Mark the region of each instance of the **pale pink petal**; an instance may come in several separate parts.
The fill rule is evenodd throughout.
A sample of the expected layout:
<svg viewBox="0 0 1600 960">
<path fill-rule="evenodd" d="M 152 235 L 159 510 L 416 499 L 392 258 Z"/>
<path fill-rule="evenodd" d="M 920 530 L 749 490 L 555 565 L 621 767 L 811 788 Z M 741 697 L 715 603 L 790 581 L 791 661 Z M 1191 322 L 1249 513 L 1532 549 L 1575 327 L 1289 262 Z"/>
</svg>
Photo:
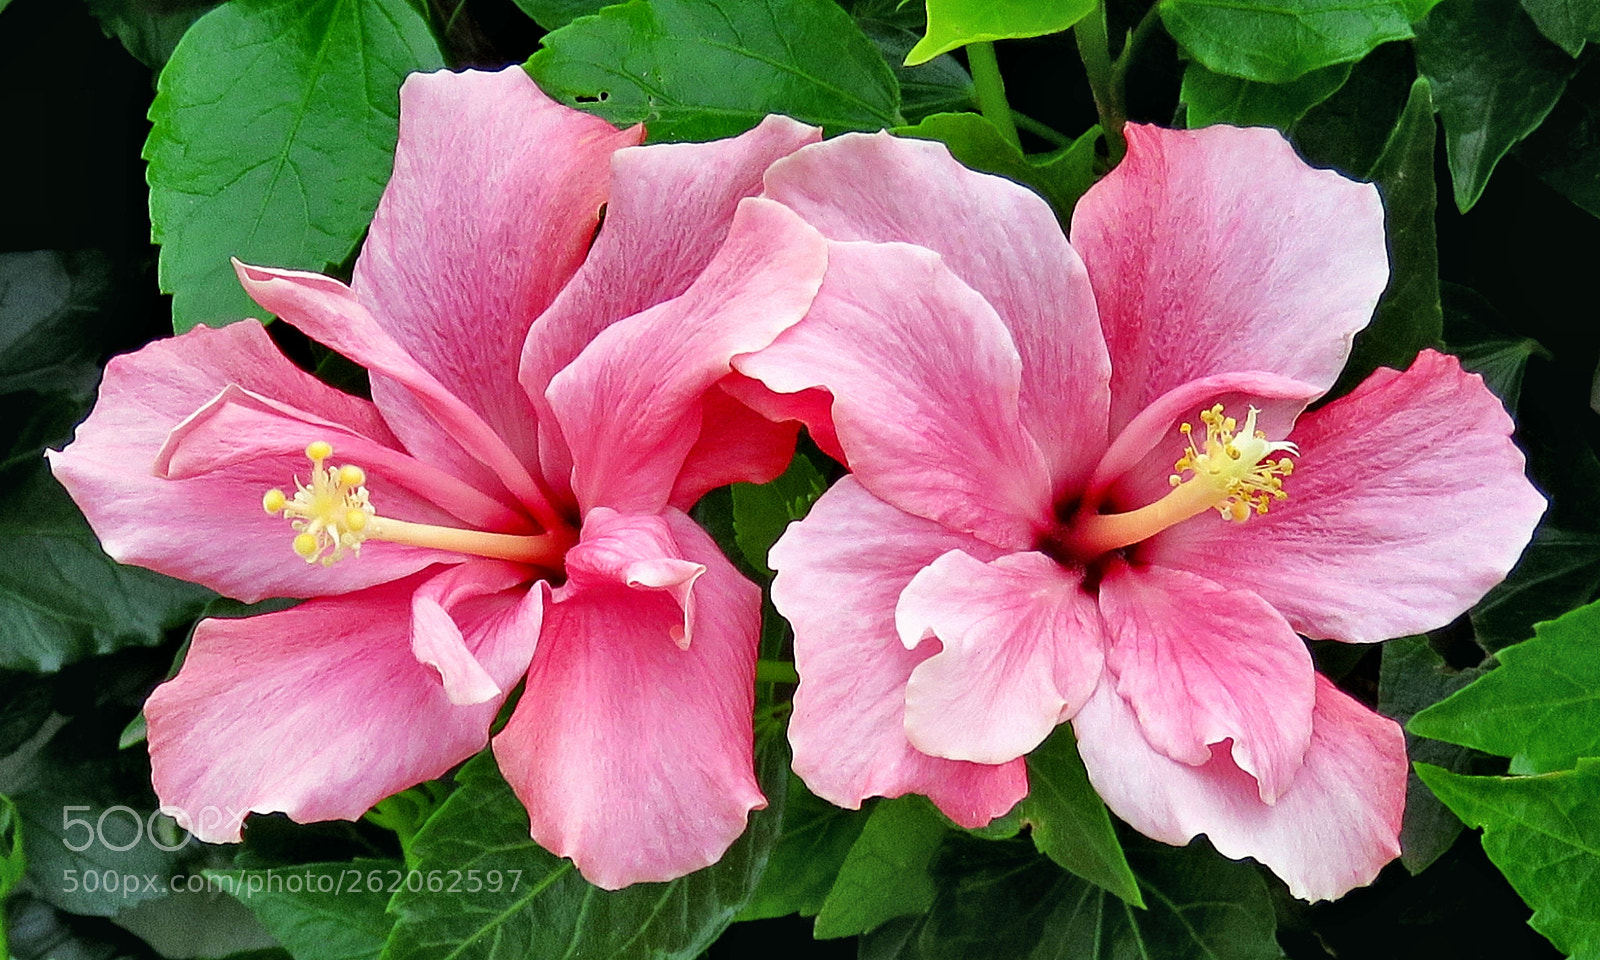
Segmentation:
<svg viewBox="0 0 1600 960">
<path fill-rule="evenodd" d="M 1051 490 L 1040 450 L 1021 424 L 1018 411 L 1021 363 L 1006 327 L 982 298 L 952 273 L 935 254 L 917 245 L 831 242 L 827 276 L 806 320 L 782 334 L 771 348 L 735 362 L 740 372 L 783 394 L 822 386 L 833 394 L 832 421 L 855 477 L 873 494 L 905 510 L 1010 549 L 1027 549 L 1051 521 Z"/>
<path fill-rule="evenodd" d="M 753 687 L 761 594 L 725 561 L 709 538 L 682 514 L 669 510 L 665 515 L 681 554 L 707 570 L 694 584 L 700 614 L 693 644 L 681 650 L 669 634 L 683 619 L 674 598 L 660 591 L 596 584 L 570 589 L 550 608 L 523 696 L 506 727 L 494 740 L 495 756 L 505 777 L 529 811 L 532 839 L 559 856 L 571 857 L 587 880 L 609 890 L 637 882 L 670 880 L 716 861 L 745 828 L 747 813 L 765 802 L 753 775 Z"/>
<path fill-rule="evenodd" d="M 435 778 L 484 746 L 501 698 L 468 707 L 451 704 L 436 672 L 415 660 L 409 641 L 412 593 L 427 580 L 423 575 L 340 597 L 315 599 L 285 611 L 234 620 L 205 620 L 198 625 L 181 672 L 151 695 L 146 705 L 154 786 L 163 806 L 202 841 L 237 842 L 246 813 L 282 811 L 299 822 L 358 818 L 379 800 L 419 782 Z M 510 685 L 534 638 L 506 629 L 529 621 L 524 605 L 542 603 L 542 592 L 513 589 L 482 597 L 451 611 L 469 649 L 502 688 Z"/>
<path fill-rule="evenodd" d="M 956 549 L 920 570 L 900 594 L 895 615 L 897 632 L 908 648 L 935 636 L 943 649 L 914 668 L 907 683 L 905 731 L 910 742 L 925 754 L 994 765 L 1022 757 L 1043 741 L 1058 724 L 1074 714 L 1098 684 L 1104 661 L 1102 630 L 1094 598 L 1084 591 L 1081 570 L 1068 570 L 1040 552 L 1008 554 L 986 564 Z"/>
<path fill-rule="evenodd" d="M 685 648 L 692 643 L 695 615 L 694 583 L 707 571 L 704 565 L 683 558 L 666 515 L 625 515 L 606 507 L 595 507 L 584 517 L 580 542 L 569 550 L 565 559 L 569 585 L 558 597 L 583 589 L 621 586 L 635 590 L 663 591 L 676 602 L 681 613 L 680 623 L 669 630 L 674 642 Z"/>
<path fill-rule="evenodd" d="M 789 733 L 794 755 L 793 768 L 814 793 L 840 806 L 856 810 L 867 797 L 924 793 L 957 823 L 979 827 L 1005 813 L 1027 793 L 1026 768 L 1021 760 L 991 766 L 924 755 L 909 743 L 904 730 L 906 684 L 916 666 L 938 651 L 935 641 L 907 651 L 896 634 L 895 607 L 902 590 L 922 568 L 952 549 L 987 560 L 1001 553 L 987 543 L 902 512 L 869 494 L 849 475 L 822 495 L 805 519 L 790 526 L 771 551 L 769 561 L 778 571 L 772 590 L 773 602 L 795 628 L 795 663 L 800 676 Z"/>
<path fill-rule="evenodd" d="M 469 617 L 477 602 L 528 582 L 531 570 L 518 564 L 475 558 L 435 575 L 412 595 L 411 646 L 417 660 L 437 670 L 450 703 L 464 705 L 483 703 L 505 694 L 507 685 L 519 678 L 533 655 L 543 613 L 542 593 L 519 605 L 511 616 L 497 624 L 492 644 L 480 644 L 476 653 L 468 646 L 458 617 Z"/>
<path fill-rule="evenodd" d="M 1026 188 L 1003 178 L 972 172 L 954 160 L 942 143 L 880 135 L 848 134 L 802 150 L 774 165 L 767 175 L 767 196 L 793 208 L 831 240 L 901 241 L 920 245 L 939 253 L 953 272 L 988 301 L 1008 328 L 1022 361 L 1020 412 L 1023 425 L 1041 447 L 1053 490 L 1079 489 L 1104 445 L 1110 366 L 1092 292 L 1082 262 L 1070 246 L 1048 204 Z"/>
<path fill-rule="evenodd" d="M 1113 812 L 1143 834 L 1179 846 L 1203 832 L 1221 854 L 1233 858 L 1252 857 L 1272 869 L 1297 897 L 1308 900 L 1333 899 L 1372 881 L 1384 865 L 1400 854 L 1398 838 L 1405 795 L 1407 768 L 1403 734 L 1397 724 L 1370 711 L 1318 675 L 1312 739 L 1304 763 L 1290 789 L 1271 806 L 1260 801 L 1254 780 L 1233 764 L 1224 745 L 1214 747 L 1211 759 L 1201 767 L 1182 764 L 1153 749 L 1144 739 L 1131 707 L 1105 683 L 1073 720 L 1080 752 L 1092 784 Z"/>
<path fill-rule="evenodd" d="M 1146 740 L 1158 751 L 1181 763 L 1196 765 L 1211 759 L 1214 744 L 1230 743 L 1232 762 L 1258 782 L 1260 800 L 1271 804 L 1288 789 L 1303 761 L 1311 737 L 1315 671 L 1308 650 L 1280 614 L 1247 590 L 1227 590 L 1201 577 L 1180 571 L 1115 563 L 1100 584 L 1100 603 L 1110 640 L 1106 663 L 1116 679 L 1115 688 L 1135 712 Z"/>
<path fill-rule="evenodd" d="M 1228 414 L 1243 422 L 1252 406 L 1260 411 L 1256 426 L 1272 440 L 1281 440 L 1289 434 L 1297 417 L 1322 390 L 1312 385 L 1271 374 L 1247 371 L 1218 374 L 1177 386 L 1140 411 L 1118 434 L 1095 467 L 1084 496 L 1084 505 L 1092 509 L 1107 500 L 1114 510 L 1133 510 L 1170 493 L 1169 476 L 1188 445 L 1179 428 L 1185 421 L 1205 435 L 1198 414 L 1220 402 Z"/>
<path fill-rule="evenodd" d="M 1388 280 L 1383 211 L 1376 187 L 1307 166 L 1275 129 L 1219 127 L 1183 131 L 1129 124 L 1127 158 L 1077 203 L 1070 240 L 1087 265 L 1111 357 L 1112 433 L 1159 396 L 1184 382 L 1227 371 L 1258 370 L 1304 381 L 1326 391 L 1342 369 L 1355 333 L 1366 325 Z"/>
<path fill-rule="evenodd" d="M 277 351 L 259 324 L 248 320 L 216 331 L 202 327 L 112 360 L 102 382 L 99 402 L 65 451 L 49 454 L 55 474 L 78 503 L 112 557 L 199 582 L 239 599 L 336 594 L 407 575 L 432 562 L 451 559 L 437 552 L 383 545 L 368 556 L 326 568 L 309 566 L 290 549 L 293 533 L 287 522 L 264 513 L 261 496 L 272 487 L 293 489 L 293 477 L 307 475 L 306 445 L 314 438 L 333 441 L 341 456 L 357 455 L 403 481 L 390 497 L 391 504 L 423 521 L 448 517 L 434 504 L 461 485 L 444 481 L 394 448 L 395 441 L 370 403 L 335 391 L 294 367 Z M 184 470 L 173 474 L 170 461 L 182 451 L 173 438 L 193 444 L 194 457 L 178 459 Z M 505 508 L 487 500 L 485 516 L 505 514 Z M 239 407 L 227 398 L 250 398 L 251 407 Z"/>
<path fill-rule="evenodd" d="M 785 117 L 769 116 L 760 125 L 738 137 L 706 143 L 660 144 L 622 149 L 610 160 L 610 197 L 602 227 L 586 259 L 565 289 L 528 332 L 522 348 L 520 379 L 539 413 L 542 461 L 547 478 L 564 492 L 571 469 L 571 456 L 559 431 L 554 429 L 545 392 L 552 378 L 609 324 L 683 294 L 709 263 L 726 238 L 740 200 L 760 193 L 762 173 L 773 161 L 820 137 L 820 131 Z"/>
<path fill-rule="evenodd" d="M 737 400 L 724 389 L 719 386 L 706 391 L 702 399 L 700 435 L 687 455 L 675 481 L 669 504 L 686 511 L 710 490 L 734 482 L 766 483 L 781 474 L 792 459 L 800 424 L 793 419 L 775 422 Z M 741 377 L 731 373 L 725 380 Z"/>
<path fill-rule="evenodd" d="M 1301 418 L 1290 438 L 1301 446 L 1293 474 L 1283 482 L 1289 499 L 1272 504 L 1271 512 L 1236 525 L 1210 513 L 1173 527 L 1149 543 L 1141 555 L 1150 562 L 1191 570 L 1224 584 L 1250 590 L 1277 608 L 1297 631 L 1308 636 L 1363 642 L 1422 632 L 1449 623 L 1504 578 L 1521 553 L 1546 504 L 1524 476 L 1524 458 L 1509 439 L 1514 424 L 1477 375 L 1464 372 L 1455 358 L 1425 350 L 1405 374 L 1381 368 L 1349 395 Z"/>
<path fill-rule="evenodd" d="M 629 513 L 651 513 L 666 506 L 683 463 L 701 434 L 702 396 L 731 372 L 732 357 L 762 348 L 804 316 L 820 284 L 827 259 L 825 240 L 787 209 L 769 201 L 748 198 L 740 203 L 725 244 L 683 295 L 609 326 L 570 364 L 552 380 L 546 393 L 574 458 L 572 487 L 582 508 L 604 505 Z"/>
<path fill-rule="evenodd" d="M 235 261 L 235 268 L 246 291 L 261 304 L 317 341 L 369 369 L 375 386 L 384 376 L 403 386 L 414 406 L 386 406 L 379 396 L 379 407 L 413 454 L 436 463 L 449 463 L 459 476 L 481 489 L 497 489 L 496 481 L 528 507 L 549 501 L 518 457 L 493 428 L 418 363 L 377 321 L 346 285 L 319 274 L 252 266 Z M 455 459 L 434 459 L 457 449 L 471 454 L 456 453 Z M 456 446 L 442 445 L 441 429 Z M 420 411 L 426 421 L 414 419 Z"/>
<path fill-rule="evenodd" d="M 529 466 L 537 464 L 535 414 L 524 392 L 515 387 L 522 342 L 535 318 L 548 306 L 584 259 L 607 197 L 607 160 L 617 150 L 642 140 L 642 127 L 619 131 L 604 121 L 545 97 L 520 65 L 497 72 L 411 74 L 401 88 L 399 137 L 394 167 L 355 269 L 352 288 L 385 332 L 416 362 L 482 420 Z"/>
</svg>

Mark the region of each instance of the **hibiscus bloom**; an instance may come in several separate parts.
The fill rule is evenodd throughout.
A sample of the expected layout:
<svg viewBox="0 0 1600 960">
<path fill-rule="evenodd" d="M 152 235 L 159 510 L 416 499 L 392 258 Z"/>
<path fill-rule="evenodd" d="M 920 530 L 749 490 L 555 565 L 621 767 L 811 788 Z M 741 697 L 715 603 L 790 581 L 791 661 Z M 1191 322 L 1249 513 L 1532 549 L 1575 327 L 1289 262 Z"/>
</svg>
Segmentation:
<svg viewBox="0 0 1600 960">
<path fill-rule="evenodd" d="M 640 148 L 641 128 L 621 130 L 546 98 L 522 71 L 414 76 L 405 82 L 396 163 L 350 285 L 314 274 L 238 264 L 239 279 L 259 304 L 370 371 L 371 402 L 331 389 L 290 364 L 255 321 L 195 330 L 111 362 L 94 412 L 52 464 L 113 556 L 250 601 L 282 595 L 310 599 L 281 613 L 200 623 L 180 674 L 153 693 L 146 707 L 155 787 L 164 805 L 204 841 L 237 841 L 246 812 L 282 811 L 298 821 L 359 817 L 380 798 L 443 773 L 484 746 L 506 696 L 526 677 L 525 691 L 493 747 L 503 773 L 530 812 L 532 837 L 604 887 L 671 878 L 716 861 L 764 800 L 752 773 L 753 674 L 759 628 L 759 590 L 739 575 L 683 511 L 713 486 L 776 476 L 791 455 L 794 432 L 745 410 L 720 388 L 732 356 L 762 347 L 805 313 L 825 269 L 825 241 L 783 206 L 753 197 L 770 162 L 819 137 L 817 130 L 777 117 L 736 140 Z"/>
<path fill-rule="evenodd" d="M 1182 132 L 1130 126 L 1128 158 L 1077 205 L 1070 246 L 1044 202 L 1015 184 L 962 169 L 939 144 L 856 135 L 805 148 L 768 170 L 765 195 L 792 208 L 829 238 L 829 270 L 808 318 L 735 367 L 771 388 L 770 412 L 803 415 L 821 444 L 852 469 L 772 549 L 774 603 L 793 625 L 799 684 L 790 731 L 796 771 L 819 796 L 852 808 L 869 796 L 923 792 L 958 823 L 975 827 L 1008 810 L 1028 790 L 1022 757 L 1070 718 L 1091 780 L 1113 811 L 1144 834 L 1178 845 L 1203 832 L 1223 854 L 1265 862 L 1303 899 L 1330 898 L 1367 881 L 1396 854 L 1407 767 L 1400 730 L 1318 676 L 1300 635 L 1365 643 L 1439 627 L 1464 611 L 1509 571 L 1542 512 L 1499 402 L 1452 358 L 1426 350 L 1406 373 L 1382 369 L 1346 397 L 1304 413 L 1333 384 L 1389 277 L 1377 190 L 1306 166 L 1274 130 L 1219 128 Z"/>
</svg>

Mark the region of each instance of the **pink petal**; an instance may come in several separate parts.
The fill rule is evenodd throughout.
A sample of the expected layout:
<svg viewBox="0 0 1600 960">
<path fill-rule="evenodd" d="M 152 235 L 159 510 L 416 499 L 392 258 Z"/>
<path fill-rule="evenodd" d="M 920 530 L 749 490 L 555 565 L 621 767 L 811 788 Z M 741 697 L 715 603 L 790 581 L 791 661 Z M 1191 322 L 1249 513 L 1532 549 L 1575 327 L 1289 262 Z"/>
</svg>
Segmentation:
<svg viewBox="0 0 1600 960">
<path fill-rule="evenodd" d="M 523 337 L 583 261 L 607 198 L 609 156 L 643 139 L 642 127 L 619 132 L 604 121 L 546 98 L 520 65 L 493 72 L 412 74 L 402 86 L 399 137 L 394 167 L 356 267 L 352 288 L 386 333 L 427 372 L 486 423 L 528 465 L 536 463 L 535 413 L 524 392 L 515 388 Z"/>
<path fill-rule="evenodd" d="M 772 590 L 773 602 L 795 628 L 795 662 L 801 678 L 788 735 L 794 752 L 793 768 L 814 793 L 840 806 L 857 810 L 866 797 L 924 793 L 957 823 L 979 827 L 1005 813 L 1027 793 L 1026 769 L 1021 759 L 992 766 L 925 755 L 912 746 L 905 734 L 906 685 L 916 666 L 937 652 L 932 642 L 908 651 L 897 638 L 894 609 L 903 589 L 921 569 L 952 549 L 990 560 L 1001 553 L 984 542 L 898 510 L 867 493 L 855 479 L 847 475 L 821 496 L 805 519 L 792 525 L 774 546 L 768 560 L 778 571 Z"/>
<path fill-rule="evenodd" d="M 294 367 L 273 345 L 258 322 L 246 321 L 217 330 L 202 327 L 112 360 L 105 373 L 97 405 L 66 450 L 49 454 L 55 474 L 76 501 L 113 558 L 202 583 L 236 598 L 255 600 L 274 595 L 305 596 L 342 592 L 407 575 L 440 558 L 440 553 L 384 545 L 361 559 L 326 568 L 308 566 L 289 548 L 293 533 L 286 522 L 262 511 L 261 496 L 272 487 L 287 487 L 310 467 L 303 450 L 311 438 L 333 440 L 342 456 L 352 452 L 391 466 L 409 481 L 427 472 L 402 468 L 410 460 L 394 450 L 395 441 L 370 403 L 335 391 Z M 222 395 L 252 397 L 268 409 L 278 406 L 269 429 L 261 423 L 216 422 L 221 432 L 194 440 L 205 470 L 173 476 L 157 464 L 173 435 L 200 434 L 209 417 L 190 418 Z M 396 493 L 397 499 L 427 517 L 443 515 L 429 501 L 437 492 L 423 479 Z"/>
<path fill-rule="evenodd" d="M 379 325 L 370 312 L 343 283 L 318 274 L 251 266 L 234 261 L 242 285 L 255 300 L 318 341 L 370 370 L 380 409 L 413 454 L 432 463 L 449 463 L 464 479 L 481 489 L 494 490 L 499 484 L 526 505 L 546 504 L 547 498 L 517 456 L 491 426 L 431 374 Z M 395 381 L 410 396 L 407 405 L 385 404 L 379 386 L 384 377 Z M 516 389 L 508 383 L 500 389 Z"/>
<path fill-rule="evenodd" d="M 479 704 L 501 697 L 507 690 L 501 684 L 508 677 L 513 684 L 531 659 L 543 616 L 542 593 L 521 604 L 500 625 L 495 637 L 503 641 L 479 652 L 495 658 L 486 663 L 468 646 L 458 617 L 469 623 L 482 598 L 495 596 L 529 581 L 529 569 L 518 564 L 475 558 L 434 576 L 413 594 L 411 644 L 416 659 L 438 671 L 448 700 L 459 706 Z"/>
<path fill-rule="evenodd" d="M 153 692 L 146 705 L 154 785 L 163 806 L 205 842 L 238 842 L 242 818 L 249 812 L 284 812 L 299 822 L 358 818 L 379 799 L 438 775 L 483 747 L 501 698 L 468 707 L 451 704 L 436 672 L 414 659 L 409 641 L 412 595 L 428 578 L 419 576 L 341 597 L 311 600 L 289 610 L 244 619 L 203 621 L 197 628 L 180 674 Z M 543 593 L 511 588 L 452 610 L 469 649 L 501 688 L 511 686 L 535 639 L 522 631 Z"/>
<path fill-rule="evenodd" d="M 832 421 L 855 476 L 870 492 L 902 509 L 1010 549 L 1027 549 L 1051 520 L 1051 489 L 1040 449 L 1021 424 L 1018 409 L 1021 363 L 1008 331 L 990 306 L 927 249 L 904 244 L 831 243 L 827 276 L 806 320 L 782 334 L 771 348 L 736 362 L 740 372 L 783 394 L 821 386 L 833 394 Z"/>
<path fill-rule="evenodd" d="M 1260 802 L 1254 780 L 1236 767 L 1220 744 L 1205 765 L 1191 766 L 1173 760 L 1150 747 L 1130 706 L 1104 683 L 1074 719 L 1079 748 L 1091 782 L 1113 812 L 1143 834 L 1179 846 L 1204 832 L 1219 852 L 1231 858 L 1254 857 L 1284 880 L 1294 896 L 1309 900 L 1332 899 L 1372 881 L 1383 866 L 1400 854 L 1398 840 L 1408 767 L 1400 726 L 1365 708 L 1318 675 L 1312 737 L 1304 763 L 1289 790 L 1272 805 Z"/>
<path fill-rule="evenodd" d="M 1315 691 L 1313 663 L 1303 642 L 1276 611 L 1247 590 L 1228 590 L 1194 574 L 1157 567 L 1133 567 L 1117 562 L 1107 571 L 1100 585 L 1100 604 L 1111 640 L 1106 662 L 1116 678 L 1116 690 L 1135 712 L 1147 743 L 1171 759 L 1194 766 L 1210 760 L 1213 745 L 1230 742 L 1232 762 L 1258 782 L 1260 800 L 1271 804 L 1287 791 L 1301 766 L 1311 737 Z"/>
<path fill-rule="evenodd" d="M 1307 166 L 1274 129 L 1217 126 L 1188 132 L 1129 124 L 1127 158 L 1084 196 L 1075 209 L 1070 240 L 1087 265 L 1111 356 L 1112 431 L 1118 430 L 1158 396 L 1185 382 L 1228 371 L 1258 370 L 1304 381 L 1326 391 L 1343 367 L 1355 333 L 1366 325 L 1389 276 L 1382 207 L 1376 188 Z"/>
<path fill-rule="evenodd" d="M 1168 479 L 1187 444 L 1180 431 L 1180 424 L 1187 422 L 1203 431 L 1197 414 L 1221 402 L 1227 413 L 1242 421 L 1252 406 L 1260 411 L 1256 425 L 1272 440 L 1283 440 L 1302 411 L 1322 390 L 1310 384 L 1266 373 L 1248 371 L 1218 374 L 1177 386 L 1140 411 L 1118 434 L 1096 466 L 1085 493 L 1085 506 L 1093 509 L 1109 494 L 1110 503 L 1116 510 L 1131 510 L 1156 501 L 1171 491 Z"/>
<path fill-rule="evenodd" d="M 605 328 L 581 354 L 552 380 L 546 393 L 574 459 L 572 487 L 582 508 L 604 505 L 629 513 L 653 513 L 666 505 L 686 458 L 701 434 L 702 396 L 730 372 L 733 356 L 761 349 L 804 316 L 820 284 L 827 257 L 825 241 L 788 210 L 768 200 L 742 200 L 724 245 L 684 294 Z"/>
<path fill-rule="evenodd" d="M 706 569 L 694 586 L 700 614 L 693 645 L 680 650 L 669 634 L 683 619 L 677 603 L 663 592 L 595 584 L 570 589 L 551 607 L 522 699 L 493 746 L 500 769 L 530 812 L 532 839 L 557 855 L 571 857 L 587 880 L 609 890 L 637 882 L 670 880 L 716 861 L 745 828 L 747 812 L 765 803 L 753 775 L 753 687 L 761 594 L 723 559 L 710 539 L 683 515 L 671 510 L 665 517 L 682 555 Z"/>
<path fill-rule="evenodd" d="M 879 135 L 844 135 L 800 151 L 774 165 L 767 175 L 767 195 L 793 208 L 831 240 L 901 241 L 919 245 L 939 253 L 953 272 L 986 299 L 1008 328 L 1022 361 L 1021 421 L 1043 452 L 1053 490 L 1079 489 L 1093 466 L 1094 453 L 1104 446 L 1110 365 L 1093 296 L 1082 261 L 1068 244 L 1049 205 L 1033 192 L 1009 180 L 972 171 L 955 161 L 943 143 Z"/>
<path fill-rule="evenodd" d="M 734 482 L 766 483 L 782 473 L 793 457 L 800 424 L 794 420 L 774 422 L 737 400 L 718 383 L 718 388 L 707 390 L 702 399 L 700 435 L 689 452 L 675 481 L 669 504 L 686 511 L 710 490 Z M 740 376 L 732 373 L 723 381 Z"/>
<path fill-rule="evenodd" d="M 907 684 L 905 729 L 909 741 L 922 752 L 950 759 L 997 765 L 1023 756 L 1044 740 L 1056 726 L 1076 712 L 1098 684 L 1104 660 L 1102 629 L 1093 597 L 1084 591 L 1081 571 L 1069 570 L 1039 552 L 1009 554 L 986 564 L 954 549 L 919 571 L 900 594 L 895 613 L 897 631 L 908 649 L 936 636 L 943 649 L 914 668 Z"/>
<path fill-rule="evenodd" d="M 569 592 L 620 586 L 636 590 L 665 592 L 677 603 L 682 621 L 668 631 L 679 647 L 687 648 L 692 641 L 695 609 L 694 584 L 706 571 L 705 565 L 682 558 L 668 519 L 659 515 L 625 515 L 605 507 L 596 507 L 584 518 L 580 542 L 569 550 L 565 558 L 569 584 L 559 596 L 563 601 Z"/>
<path fill-rule="evenodd" d="M 1192 570 L 1224 584 L 1251 590 L 1279 610 L 1296 630 L 1309 636 L 1363 642 L 1426 631 L 1450 622 L 1505 577 L 1530 537 L 1546 503 L 1524 477 L 1524 459 L 1509 438 L 1514 424 L 1477 375 L 1464 372 L 1455 358 L 1425 350 L 1406 373 L 1380 369 L 1348 396 L 1301 418 L 1292 436 L 1302 453 L 1284 487 L 1289 499 L 1240 525 L 1207 513 L 1170 529 L 1149 544 L 1145 557 L 1152 563 Z"/>
<path fill-rule="evenodd" d="M 736 372 L 721 382 L 721 388 L 746 406 L 772 421 L 793 420 L 805 425 L 811 438 L 823 452 L 842 464 L 847 464 L 847 458 L 839 445 L 831 414 L 833 398 L 825 389 L 809 389 L 791 393 L 778 393 L 769 389 L 759 381 Z"/>
<path fill-rule="evenodd" d="M 572 458 L 552 420 L 544 394 L 552 378 L 609 324 L 683 294 L 709 263 L 726 238 L 740 200 L 760 193 L 762 173 L 773 161 L 820 137 L 820 131 L 784 117 L 770 115 L 757 128 L 734 138 L 707 143 L 661 144 L 623 149 L 612 155 L 610 195 L 603 225 L 585 261 L 568 286 L 528 332 L 522 353 L 520 379 L 540 413 L 541 453 L 549 481 L 565 489 Z"/>
</svg>

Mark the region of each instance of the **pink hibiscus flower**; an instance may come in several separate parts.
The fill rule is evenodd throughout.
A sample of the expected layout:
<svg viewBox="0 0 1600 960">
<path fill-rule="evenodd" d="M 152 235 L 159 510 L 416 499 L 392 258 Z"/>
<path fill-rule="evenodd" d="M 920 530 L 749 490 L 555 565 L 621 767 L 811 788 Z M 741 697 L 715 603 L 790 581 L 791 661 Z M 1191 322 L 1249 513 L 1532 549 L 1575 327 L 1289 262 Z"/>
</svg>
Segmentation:
<svg viewBox="0 0 1600 960">
<path fill-rule="evenodd" d="M 532 837 L 605 888 L 675 877 L 716 861 L 764 800 L 752 772 L 753 675 L 759 626 L 759 590 L 739 575 L 683 511 L 707 490 L 734 480 L 769 480 L 788 462 L 795 432 L 749 412 L 720 388 L 733 356 L 763 347 L 807 310 L 825 269 L 825 241 L 786 207 L 756 197 L 766 166 L 819 136 L 817 130 L 777 117 L 736 140 L 639 148 L 642 129 L 621 130 L 547 99 L 519 68 L 497 73 L 440 73 L 406 80 L 396 163 L 350 285 L 315 274 L 237 265 L 241 282 L 262 306 L 370 370 L 372 402 L 333 390 L 290 364 L 255 321 L 197 330 L 112 361 L 95 411 L 52 464 L 112 555 L 250 601 L 276 596 L 311 598 L 284 612 L 199 624 L 183 668 L 146 705 L 155 790 L 202 840 L 237 841 L 246 812 L 281 811 L 300 821 L 359 817 L 380 798 L 443 773 L 483 747 L 506 696 L 526 677 L 525 691 L 493 747 L 503 773 L 530 812 Z"/>
<path fill-rule="evenodd" d="M 1400 730 L 1317 675 L 1300 635 L 1364 643 L 1441 626 L 1464 611 L 1509 571 L 1542 512 L 1499 402 L 1452 358 L 1427 350 L 1405 374 L 1382 369 L 1347 397 L 1303 413 L 1335 380 L 1389 277 L 1377 190 L 1306 166 L 1273 130 L 1219 128 L 1181 132 L 1134 126 L 1126 160 L 1077 205 L 1070 246 L 1045 203 L 1017 185 L 962 169 L 940 145 L 880 136 L 850 136 L 803 149 L 768 170 L 765 195 L 792 208 L 829 238 L 829 271 L 807 319 L 734 367 L 771 388 L 769 412 L 803 415 L 821 444 L 852 469 L 773 548 L 774 602 L 794 626 L 799 684 L 790 731 L 796 771 L 818 795 L 852 808 L 869 796 L 923 792 L 959 823 L 975 827 L 1008 810 L 1028 790 L 1022 757 L 1070 718 L 1091 780 L 1113 811 L 1145 834 L 1178 845 L 1203 832 L 1223 854 L 1265 862 L 1303 899 L 1338 897 L 1396 856 L 1407 764 Z"/>
</svg>

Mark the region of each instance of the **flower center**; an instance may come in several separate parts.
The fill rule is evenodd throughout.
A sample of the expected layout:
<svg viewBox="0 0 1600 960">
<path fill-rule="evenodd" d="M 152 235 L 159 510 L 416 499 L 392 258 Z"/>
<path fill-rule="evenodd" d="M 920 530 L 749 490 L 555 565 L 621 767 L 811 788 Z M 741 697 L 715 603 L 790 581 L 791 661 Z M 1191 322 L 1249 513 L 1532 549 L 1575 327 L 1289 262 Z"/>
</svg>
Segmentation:
<svg viewBox="0 0 1600 960">
<path fill-rule="evenodd" d="M 1220 403 L 1198 414 L 1206 435 L 1197 447 L 1192 424 L 1185 422 L 1179 428 L 1187 446 L 1169 479 L 1173 491 L 1154 503 L 1122 514 L 1092 514 L 1075 517 L 1065 539 L 1075 555 L 1092 557 L 1142 541 L 1179 522 L 1214 508 L 1225 521 L 1244 522 L 1253 514 L 1266 514 L 1272 501 L 1287 499 L 1281 480 L 1293 472 L 1293 463 L 1288 458 L 1268 459 L 1276 452 L 1300 455 L 1294 443 L 1268 440 L 1255 426 L 1258 410 L 1251 406 L 1241 430 L 1235 418 L 1226 415 Z"/>
<path fill-rule="evenodd" d="M 363 542 L 376 540 L 531 564 L 555 571 L 562 571 L 565 552 L 577 541 L 574 532 L 563 527 L 536 535 L 523 536 L 415 523 L 379 516 L 369 500 L 366 472 L 352 463 L 334 467 L 325 464 L 334 451 L 328 441 L 314 441 L 305 450 L 313 465 L 308 483 L 295 478 L 296 490 L 292 498 L 277 488 L 266 491 L 261 503 L 268 514 L 285 516 L 295 533 L 291 548 L 307 562 L 328 566 L 349 555 L 359 555 Z"/>
</svg>

